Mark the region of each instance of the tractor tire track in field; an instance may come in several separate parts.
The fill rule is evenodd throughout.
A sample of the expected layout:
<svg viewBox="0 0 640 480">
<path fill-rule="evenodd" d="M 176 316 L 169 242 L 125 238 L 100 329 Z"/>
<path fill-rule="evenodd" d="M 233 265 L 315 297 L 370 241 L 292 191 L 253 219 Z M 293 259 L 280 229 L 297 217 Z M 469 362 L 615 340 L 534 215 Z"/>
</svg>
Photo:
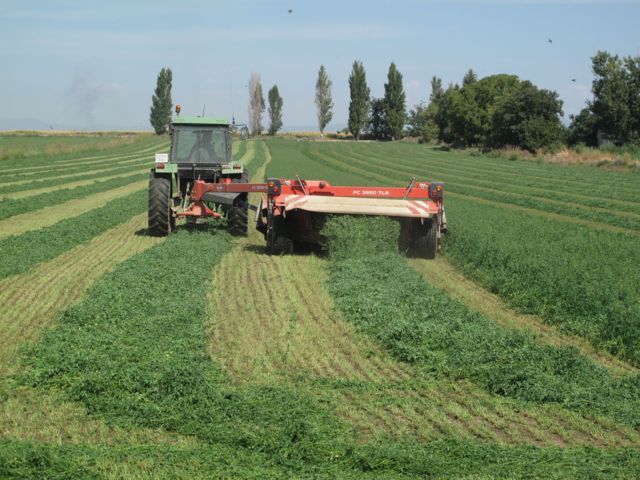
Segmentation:
<svg viewBox="0 0 640 480">
<path fill-rule="evenodd" d="M 61 220 L 77 216 L 92 209 L 96 208 L 113 199 L 146 188 L 148 184 L 147 180 L 127 184 L 127 185 L 96 194 L 74 199 L 66 202 L 19 215 L 16 215 L 0 221 L 0 239 L 23 233 L 28 231 L 35 230 L 54 224 Z"/>
<path fill-rule="evenodd" d="M 238 383 L 263 385 L 288 383 L 329 403 L 339 416 L 350 423 L 363 441 L 380 438 L 431 440 L 441 436 L 509 443 L 564 446 L 587 445 L 600 446 L 623 445 L 640 445 L 640 435 L 631 428 L 619 426 L 608 421 L 587 419 L 566 410 L 535 406 L 525 406 L 491 395 L 466 382 L 433 381 L 429 383 L 408 365 L 395 361 L 370 339 L 362 335 L 341 318 L 324 286 L 327 262 L 314 255 L 267 256 L 261 235 L 252 228 L 248 240 L 240 240 L 215 268 L 213 273 L 215 289 L 209 293 L 210 317 L 209 333 L 211 354 Z M 255 182 L 264 177 L 266 163 L 254 176 Z"/>
<path fill-rule="evenodd" d="M 0 283 L 0 303 L 3 307 L 0 313 L 0 376 L 6 375 L 15 364 L 18 352 L 23 344 L 39 338 L 43 328 L 49 324 L 57 314 L 79 300 L 94 282 L 117 265 L 131 256 L 158 243 L 161 239 L 147 236 L 143 233 L 146 227 L 146 214 L 135 216 L 130 220 L 55 258 L 39 265 L 29 272 L 4 279 Z"/>
<path fill-rule="evenodd" d="M 636 367 L 594 347 L 585 340 L 578 337 L 563 334 L 556 328 L 547 324 L 541 319 L 533 315 L 520 314 L 505 306 L 498 296 L 489 292 L 464 276 L 459 272 L 440 255 L 436 260 L 412 259 L 408 260 L 412 267 L 422 274 L 427 282 L 434 286 L 443 290 L 451 296 L 460 300 L 472 310 L 480 313 L 489 319 L 507 328 L 528 331 L 536 336 L 541 343 L 557 346 L 571 346 L 577 348 L 585 356 L 608 369 L 614 375 L 634 375 L 640 373 Z"/>
</svg>

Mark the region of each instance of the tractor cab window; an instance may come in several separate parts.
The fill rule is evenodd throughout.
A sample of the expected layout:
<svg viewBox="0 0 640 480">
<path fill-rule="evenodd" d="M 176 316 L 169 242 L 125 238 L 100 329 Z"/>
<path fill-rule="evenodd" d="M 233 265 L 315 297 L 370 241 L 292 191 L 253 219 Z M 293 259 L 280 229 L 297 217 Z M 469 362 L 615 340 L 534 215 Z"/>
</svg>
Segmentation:
<svg viewBox="0 0 640 480">
<path fill-rule="evenodd" d="M 215 164 L 226 163 L 227 140 L 226 129 L 222 127 L 179 126 L 174 128 L 172 151 L 172 161 L 175 163 L 190 163 Z"/>
</svg>

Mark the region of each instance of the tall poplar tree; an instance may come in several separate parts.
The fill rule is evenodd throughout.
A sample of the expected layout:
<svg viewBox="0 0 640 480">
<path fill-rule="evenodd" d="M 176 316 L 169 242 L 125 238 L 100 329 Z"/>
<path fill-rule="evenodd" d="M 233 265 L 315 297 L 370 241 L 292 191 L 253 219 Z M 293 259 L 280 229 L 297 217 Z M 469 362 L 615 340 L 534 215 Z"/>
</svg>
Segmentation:
<svg viewBox="0 0 640 480">
<path fill-rule="evenodd" d="M 155 133 L 159 135 L 166 132 L 171 122 L 172 106 L 171 87 L 172 89 L 172 71 L 168 68 L 162 68 L 158 75 L 156 88 L 152 97 L 152 105 L 150 111 L 150 122 L 154 129 Z"/>
<path fill-rule="evenodd" d="M 388 132 L 392 140 L 401 138 L 404 125 L 406 121 L 406 113 L 405 108 L 406 100 L 402 82 L 402 75 L 397 69 L 395 63 L 392 62 L 389 68 L 388 75 L 388 81 L 385 85 L 384 105 L 385 109 L 385 120 Z"/>
<path fill-rule="evenodd" d="M 249 118 L 251 131 L 252 135 L 258 135 L 263 131 L 262 120 L 262 115 L 265 109 L 265 105 L 261 82 L 260 75 L 252 72 L 248 86 L 249 88 Z"/>
<path fill-rule="evenodd" d="M 270 120 L 269 135 L 275 135 L 276 132 L 282 128 L 282 114 L 283 100 L 279 93 L 277 85 L 275 85 L 268 91 L 268 97 L 269 107 L 268 111 Z"/>
<path fill-rule="evenodd" d="M 318 73 L 318 77 L 316 85 L 316 92 L 315 101 L 317 108 L 318 123 L 322 138 L 324 135 L 324 130 L 327 124 L 331 121 L 333 104 L 331 90 L 332 83 L 327 74 L 325 67 L 322 64 Z"/>
<path fill-rule="evenodd" d="M 349 115 L 348 126 L 355 139 L 358 140 L 361 132 L 366 128 L 368 121 L 368 115 L 370 96 L 370 90 L 366 82 L 366 74 L 362 62 L 354 61 L 351 74 L 349 78 L 350 98 Z"/>
</svg>

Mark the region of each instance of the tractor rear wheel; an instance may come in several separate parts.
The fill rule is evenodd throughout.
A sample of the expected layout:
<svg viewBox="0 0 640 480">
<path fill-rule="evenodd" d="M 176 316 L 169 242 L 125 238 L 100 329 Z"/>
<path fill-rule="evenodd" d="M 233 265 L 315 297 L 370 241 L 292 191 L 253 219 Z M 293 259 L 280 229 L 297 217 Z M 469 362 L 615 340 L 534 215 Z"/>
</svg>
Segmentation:
<svg viewBox="0 0 640 480">
<path fill-rule="evenodd" d="M 149 179 L 148 206 L 148 233 L 153 236 L 168 236 L 175 227 L 175 219 L 171 210 L 171 177 L 166 175 L 161 175 L 151 171 Z"/>
<path fill-rule="evenodd" d="M 240 196 L 238 205 L 234 205 L 226 209 L 227 225 L 227 231 L 234 236 L 242 236 L 246 237 L 248 234 L 248 200 Z M 244 171 L 241 176 L 232 179 L 232 183 L 248 183 L 249 179 L 249 175 L 247 171 Z"/>
<path fill-rule="evenodd" d="M 248 209 L 246 203 L 245 204 L 231 207 L 227 210 L 227 229 L 230 234 L 234 236 L 248 236 Z"/>
<path fill-rule="evenodd" d="M 273 217 L 272 225 L 268 228 L 266 237 L 268 253 L 273 255 L 284 254 L 289 254 L 293 253 L 293 242 L 284 219 L 281 216 Z"/>
</svg>

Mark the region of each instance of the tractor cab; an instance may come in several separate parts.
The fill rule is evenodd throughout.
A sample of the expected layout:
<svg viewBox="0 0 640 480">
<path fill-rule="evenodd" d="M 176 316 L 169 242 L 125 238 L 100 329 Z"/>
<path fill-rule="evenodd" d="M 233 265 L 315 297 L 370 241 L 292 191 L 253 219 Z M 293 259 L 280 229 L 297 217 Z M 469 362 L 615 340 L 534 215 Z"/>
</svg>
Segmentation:
<svg viewBox="0 0 640 480">
<path fill-rule="evenodd" d="M 179 165 L 192 165 L 203 166 L 227 164 L 231 162 L 231 141 L 228 121 L 223 119 L 200 117 L 179 117 L 172 122 L 171 135 L 171 141 L 170 162 Z"/>
</svg>

